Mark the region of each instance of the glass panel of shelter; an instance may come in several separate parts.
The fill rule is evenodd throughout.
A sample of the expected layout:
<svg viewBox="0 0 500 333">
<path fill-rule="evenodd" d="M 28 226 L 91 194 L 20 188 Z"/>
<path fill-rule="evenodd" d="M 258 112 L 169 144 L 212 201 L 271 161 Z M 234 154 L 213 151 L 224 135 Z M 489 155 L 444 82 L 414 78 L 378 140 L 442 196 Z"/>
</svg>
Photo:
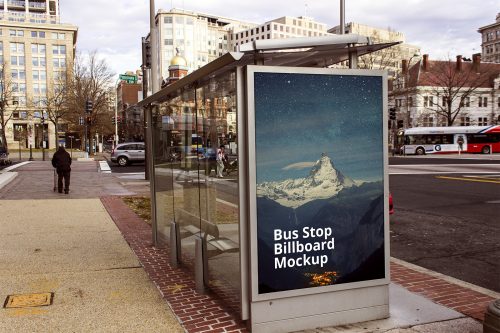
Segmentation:
<svg viewBox="0 0 500 333">
<path fill-rule="evenodd" d="M 239 209 L 238 184 L 239 176 L 237 163 L 236 102 L 236 87 L 235 72 L 229 72 L 208 81 L 199 88 L 197 93 L 201 107 L 198 110 L 199 116 L 203 121 L 203 132 L 198 134 L 202 137 L 204 155 L 200 164 L 200 169 L 205 175 L 205 188 L 200 191 L 205 191 L 206 195 L 202 196 L 206 201 L 207 217 L 209 225 L 206 231 L 207 256 L 208 258 L 209 286 L 219 294 L 228 296 L 227 301 L 236 306 L 240 305 L 239 220 Z"/>
<path fill-rule="evenodd" d="M 195 245 L 196 236 L 203 238 L 206 249 L 208 268 L 205 278 L 211 288 L 223 289 L 223 295 L 228 295 L 232 304 L 239 305 L 240 288 L 238 194 L 238 178 L 237 153 L 235 72 L 231 72 L 201 85 L 197 88 L 189 88 L 179 91 L 178 95 L 162 103 L 154 120 L 154 161 L 155 171 L 157 232 L 160 240 L 168 243 L 171 222 L 175 220 L 179 229 L 178 235 L 181 246 L 180 262 L 189 268 L 194 269 Z M 223 147 L 225 158 L 219 162 L 216 156 L 222 152 Z"/>
</svg>

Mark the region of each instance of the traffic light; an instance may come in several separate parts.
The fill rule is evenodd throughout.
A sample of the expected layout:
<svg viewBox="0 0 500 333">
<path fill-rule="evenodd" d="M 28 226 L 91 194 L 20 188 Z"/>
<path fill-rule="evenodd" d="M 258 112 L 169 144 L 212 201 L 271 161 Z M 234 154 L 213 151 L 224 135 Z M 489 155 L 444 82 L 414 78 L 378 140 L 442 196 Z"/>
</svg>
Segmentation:
<svg viewBox="0 0 500 333">
<path fill-rule="evenodd" d="M 151 45 L 150 41 L 146 40 L 147 39 L 143 37 L 142 40 L 142 50 L 143 66 L 147 68 L 151 68 L 151 56 L 152 58 L 151 51 Z"/>
<path fill-rule="evenodd" d="M 86 113 L 90 114 L 91 112 L 92 114 L 93 108 L 93 102 L 89 100 L 87 100 L 85 105 L 85 109 Z"/>
<path fill-rule="evenodd" d="M 86 121 L 87 125 L 91 125 L 92 121 L 91 117 L 89 115 L 87 118 L 86 116 Z"/>
<path fill-rule="evenodd" d="M 116 124 L 116 120 L 114 116 L 112 118 L 112 123 L 113 125 Z"/>
<path fill-rule="evenodd" d="M 389 116 L 390 120 L 396 120 L 396 108 L 392 107 L 394 108 L 390 108 L 389 110 L 390 112 L 389 111 Z"/>
</svg>

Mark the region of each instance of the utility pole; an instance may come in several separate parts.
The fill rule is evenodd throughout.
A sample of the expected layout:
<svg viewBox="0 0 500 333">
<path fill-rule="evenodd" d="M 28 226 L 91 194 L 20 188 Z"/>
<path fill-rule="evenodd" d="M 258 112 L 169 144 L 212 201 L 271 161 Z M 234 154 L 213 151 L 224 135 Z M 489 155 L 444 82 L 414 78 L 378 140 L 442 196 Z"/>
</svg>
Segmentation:
<svg viewBox="0 0 500 333">
<path fill-rule="evenodd" d="M 340 0 L 340 35 L 344 35 L 345 33 L 345 0 Z"/>
<path fill-rule="evenodd" d="M 158 36 L 156 27 L 155 22 L 155 0 L 150 0 L 150 31 L 151 53 L 151 78 L 152 84 L 151 86 L 152 90 L 152 94 L 155 94 L 159 89 L 159 74 L 158 72 L 159 68 L 158 45 Z"/>
<path fill-rule="evenodd" d="M 154 246 L 158 246 L 159 244 L 157 229 L 156 209 L 155 198 L 154 168 L 153 161 L 153 138 L 152 117 L 153 105 L 147 105 L 144 110 L 146 126 L 145 127 L 147 135 L 146 136 L 146 154 L 148 173 L 150 181 L 151 207 L 152 237 Z M 152 55 L 151 60 L 151 77 L 152 95 L 159 91 L 159 75 L 158 71 L 159 67 L 158 54 L 158 45 L 157 30 L 155 24 L 155 4 L 154 0 L 150 0 L 150 31 L 151 51 Z"/>
</svg>

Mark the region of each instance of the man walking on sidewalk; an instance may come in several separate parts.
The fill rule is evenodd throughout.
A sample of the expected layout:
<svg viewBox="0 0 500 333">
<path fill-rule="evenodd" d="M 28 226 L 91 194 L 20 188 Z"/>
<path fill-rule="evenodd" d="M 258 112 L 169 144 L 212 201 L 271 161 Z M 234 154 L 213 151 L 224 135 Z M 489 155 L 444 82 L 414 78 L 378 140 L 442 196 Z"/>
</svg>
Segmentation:
<svg viewBox="0 0 500 333">
<path fill-rule="evenodd" d="M 53 167 L 57 169 L 56 170 L 58 175 L 58 192 L 62 194 L 63 184 L 63 177 L 64 179 L 64 191 L 67 195 L 69 192 L 70 179 L 71 167 L 70 167 L 72 160 L 68 152 L 63 148 L 65 147 L 60 146 L 57 152 L 53 154 L 52 163 Z"/>
</svg>

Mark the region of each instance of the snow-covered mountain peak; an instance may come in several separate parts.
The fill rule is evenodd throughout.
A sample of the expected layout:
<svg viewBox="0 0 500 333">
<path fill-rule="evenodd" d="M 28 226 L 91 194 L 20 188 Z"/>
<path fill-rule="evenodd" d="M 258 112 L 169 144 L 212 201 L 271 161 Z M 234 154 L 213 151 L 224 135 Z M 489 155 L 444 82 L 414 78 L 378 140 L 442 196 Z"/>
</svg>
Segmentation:
<svg viewBox="0 0 500 333">
<path fill-rule="evenodd" d="M 257 194 L 276 201 L 284 206 L 296 208 L 312 200 L 329 198 L 334 196 L 343 189 L 350 187 L 355 185 L 353 180 L 343 175 L 339 170 L 335 169 L 333 162 L 325 153 L 321 157 L 315 164 L 306 178 L 290 179 L 274 182 L 265 182 L 257 185 Z"/>
</svg>

